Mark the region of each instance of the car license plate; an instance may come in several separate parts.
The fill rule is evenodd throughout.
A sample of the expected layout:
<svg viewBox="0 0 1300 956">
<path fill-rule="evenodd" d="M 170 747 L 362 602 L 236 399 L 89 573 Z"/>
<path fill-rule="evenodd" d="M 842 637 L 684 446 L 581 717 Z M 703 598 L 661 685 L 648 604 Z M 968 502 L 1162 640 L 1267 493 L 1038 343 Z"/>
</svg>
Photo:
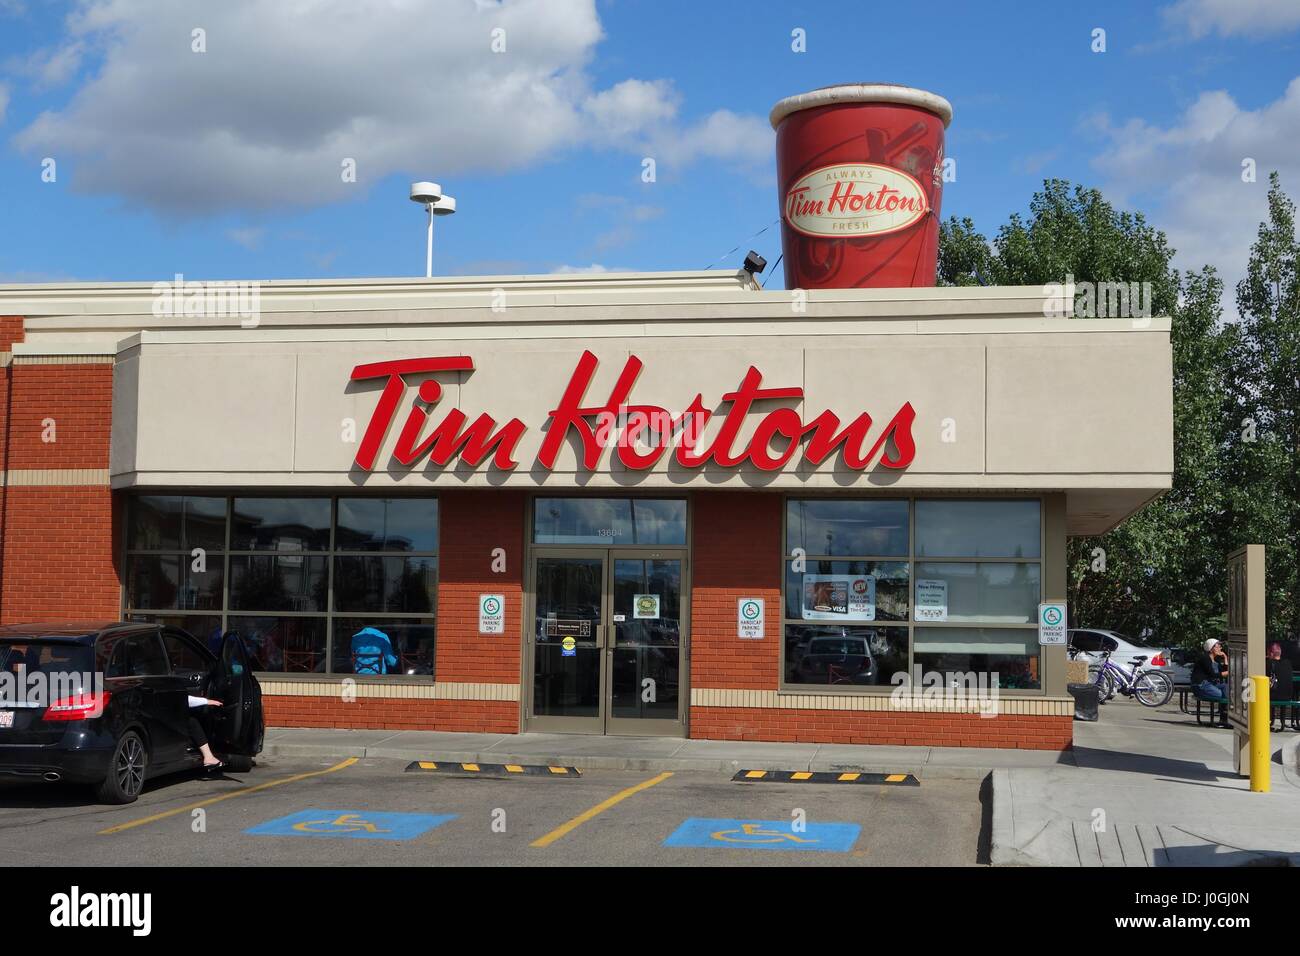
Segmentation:
<svg viewBox="0 0 1300 956">
<path fill-rule="evenodd" d="M 12 728 L 14 725 L 14 720 L 15 712 L 11 710 L 0 711 L 0 728 Z"/>
</svg>

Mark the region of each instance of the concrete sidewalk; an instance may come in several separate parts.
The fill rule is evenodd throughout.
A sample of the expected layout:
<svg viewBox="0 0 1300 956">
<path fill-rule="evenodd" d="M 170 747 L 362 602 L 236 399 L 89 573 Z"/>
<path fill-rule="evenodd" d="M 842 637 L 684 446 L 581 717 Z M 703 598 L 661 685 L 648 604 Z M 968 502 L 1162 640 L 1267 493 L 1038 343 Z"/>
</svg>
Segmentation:
<svg viewBox="0 0 1300 956">
<path fill-rule="evenodd" d="M 544 763 L 603 770 L 735 772 L 740 769 L 866 771 L 915 774 L 920 778 L 979 779 L 995 768 L 1050 768 L 1059 765 L 1074 766 L 1070 753 L 997 749 L 713 741 L 674 738 L 552 734 L 480 734 L 416 731 L 268 728 L 264 752 L 276 756 L 350 756 L 481 763 Z"/>
<path fill-rule="evenodd" d="M 994 865 L 1117 866 L 1178 866 L 1300 865 L 1300 779 L 1295 768 L 1296 734 L 1273 734 L 1272 792 L 1265 794 L 1250 793 L 1248 780 L 1235 774 L 1231 751 L 1232 731 L 1199 727 L 1172 704 L 1154 711 L 1126 701 L 1104 705 L 1100 723 L 1075 723 L 1074 767 L 994 769 L 991 858 Z"/>
</svg>

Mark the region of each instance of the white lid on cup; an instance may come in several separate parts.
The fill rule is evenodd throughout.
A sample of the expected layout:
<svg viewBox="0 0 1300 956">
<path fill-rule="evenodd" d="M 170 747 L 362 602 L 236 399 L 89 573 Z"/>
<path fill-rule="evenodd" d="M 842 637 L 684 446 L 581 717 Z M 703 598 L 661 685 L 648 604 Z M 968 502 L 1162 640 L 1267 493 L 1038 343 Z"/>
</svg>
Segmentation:
<svg viewBox="0 0 1300 956">
<path fill-rule="evenodd" d="M 936 94 L 923 90 L 892 84 L 845 84 L 820 88 L 807 93 L 794 95 L 781 100 L 772 108 L 769 119 L 774 130 L 784 118 L 796 111 L 848 103 L 882 103 L 912 106 L 932 112 L 941 118 L 946 129 L 952 120 L 952 107 L 948 100 Z"/>
</svg>

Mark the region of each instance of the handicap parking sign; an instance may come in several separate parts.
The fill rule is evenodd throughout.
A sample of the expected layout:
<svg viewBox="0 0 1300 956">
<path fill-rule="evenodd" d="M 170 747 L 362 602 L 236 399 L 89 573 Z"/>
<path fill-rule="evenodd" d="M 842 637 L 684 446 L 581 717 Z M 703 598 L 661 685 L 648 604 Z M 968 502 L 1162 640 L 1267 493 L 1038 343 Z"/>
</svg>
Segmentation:
<svg viewBox="0 0 1300 956">
<path fill-rule="evenodd" d="M 664 846 L 684 847 L 739 848 L 769 850 L 796 850 L 830 852 L 846 852 L 851 850 L 860 833 L 860 825 L 847 823 L 808 823 L 796 830 L 792 821 L 765 821 L 732 819 L 688 818 L 664 842 Z"/>
<path fill-rule="evenodd" d="M 250 835 L 396 840 L 413 839 L 455 818 L 456 814 L 437 815 L 406 813 L 383 813 L 360 810 L 330 810 L 310 808 L 297 813 L 269 821 L 245 830 Z"/>
</svg>

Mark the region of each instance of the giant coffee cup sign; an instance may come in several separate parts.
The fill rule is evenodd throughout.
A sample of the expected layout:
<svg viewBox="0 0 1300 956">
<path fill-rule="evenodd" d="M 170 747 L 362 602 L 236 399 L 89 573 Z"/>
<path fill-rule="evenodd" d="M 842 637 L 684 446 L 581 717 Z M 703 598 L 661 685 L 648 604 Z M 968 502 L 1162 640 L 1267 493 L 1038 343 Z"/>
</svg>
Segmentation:
<svg viewBox="0 0 1300 956">
<path fill-rule="evenodd" d="M 899 86 L 875 84 L 828 87 L 782 100 L 772 109 L 771 122 L 777 133 L 777 166 L 786 285 L 790 289 L 933 286 L 936 278 L 945 131 L 952 114 L 950 103 L 935 94 Z"/>
</svg>

